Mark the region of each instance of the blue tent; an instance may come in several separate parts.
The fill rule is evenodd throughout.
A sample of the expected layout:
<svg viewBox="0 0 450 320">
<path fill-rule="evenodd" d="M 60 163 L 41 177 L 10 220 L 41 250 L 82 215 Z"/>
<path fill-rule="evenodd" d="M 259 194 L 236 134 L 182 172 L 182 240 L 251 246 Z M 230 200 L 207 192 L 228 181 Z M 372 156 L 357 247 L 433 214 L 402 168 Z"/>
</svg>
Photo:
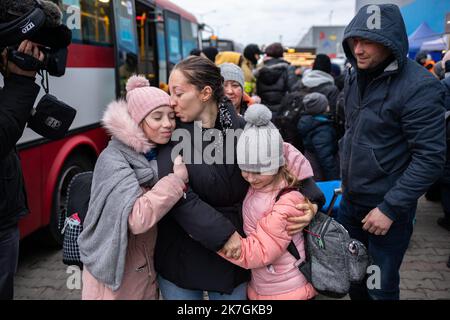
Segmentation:
<svg viewBox="0 0 450 320">
<path fill-rule="evenodd" d="M 419 26 L 408 38 L 409 43 L 409 47 L 410 57 L 413 58 L 417 53 L 419 51 L 422 44 L 424 42 L 432 40 L 435 40 L 441 37 L 441 35 L 435 32 L 430 28 L 426 22 L 422 22 Z"/>
</svg>

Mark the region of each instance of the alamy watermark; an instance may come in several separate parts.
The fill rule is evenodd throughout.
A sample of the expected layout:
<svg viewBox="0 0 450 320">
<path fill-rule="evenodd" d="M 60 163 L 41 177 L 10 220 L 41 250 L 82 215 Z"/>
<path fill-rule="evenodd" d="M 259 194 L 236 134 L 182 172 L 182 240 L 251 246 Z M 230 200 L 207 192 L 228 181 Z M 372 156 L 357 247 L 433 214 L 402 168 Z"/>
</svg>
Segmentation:
<svg viewBox="0 0 450 320">
<path fill-rule="evenodd" d="M 379 6 L 377 5 L 370 5 L 369 7 L 368 5 L 366 12 L 371 15 L 367 18 L 366 25 L 369 30 L 377 29 L 381 29 L 381 11 Z"/>
<path fill-rule="evenodd" d="M 283 147 L 280 139 L 277 139 L 279 132 L 277 128 L 259 128 L 243 135 L 243 129 L 227 129 L 225 137 L 220 129 L 213 129 L 202 130 L 201 121 L 195 121 L 193 128 L 193 133 L 187 129 L 178 128 L 173 132 L 171 140 L 174 142 L 178 142 L 171 151 L 171 155 L 172 161 L 181 153 L 186 164 L 226 164 L 231 165 L 235 164 L 256 165 L 260 168 L 272 168 L 281 166 L 280 159 L 282 159 Z M 240 148 L 236 149 L 235 144 L 239 140 Z"/>
<path fill-rule="evenodd" d="M 66 9 L 66 16 L 67 14 L 66 21 L 66 26 L 71 30 L 81 30 L 81 14 L 80 7 L 72 5 Z"/>
</svg>

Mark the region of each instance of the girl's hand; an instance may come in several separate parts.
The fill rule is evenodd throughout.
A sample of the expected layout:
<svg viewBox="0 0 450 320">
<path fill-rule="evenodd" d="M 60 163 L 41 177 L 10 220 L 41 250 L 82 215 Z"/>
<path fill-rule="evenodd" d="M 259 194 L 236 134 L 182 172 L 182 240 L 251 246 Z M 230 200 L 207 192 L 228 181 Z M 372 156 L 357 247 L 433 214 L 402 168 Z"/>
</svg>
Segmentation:
<svg viewBox="0 0 450 320">
<path fill-rule="evenodd" d="M 188 178 L 188 172 L 185 164 L 181 155 L 179 155 L 175 158 L 174 162 L 173 171 L 175 175 L 182 179 L 184 183 L 188 183 L 189 179 Z"/>
<path fill-rule="evenodd" d="M 225 244 L 223 248 L 219 251 L 222 252 L 227 258 L 234 259 L 239 259 L 239 258 L 241 254 L 241 238 L 239 234 L 235 231 Z"/>
<path fill-rule="evenodd" d="M 296 205 L 296 209 L 304 211 L 304 215 L 300 216 L 295 216 L 287 218 L 289 223 L 287 227 L 286 226 L 286 231 L 288 231 L 288 235 L 292 236 L 302 231 L 306 227 L 308 226 L 314 217 L 318 210 L 318 206 L 312 203 L 306 199 L 306 203 Z"/>
</svg>

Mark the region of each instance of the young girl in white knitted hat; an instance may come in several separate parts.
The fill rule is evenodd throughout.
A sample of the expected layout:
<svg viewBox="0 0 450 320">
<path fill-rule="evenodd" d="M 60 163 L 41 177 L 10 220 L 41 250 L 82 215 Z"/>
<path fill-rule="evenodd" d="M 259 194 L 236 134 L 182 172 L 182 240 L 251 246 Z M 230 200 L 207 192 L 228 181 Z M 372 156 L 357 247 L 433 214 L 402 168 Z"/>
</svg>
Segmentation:
<svg viewBox="0 0 450 320">
<path fill-rule="evenodd" d="M 252 270 L 252 276 L 248 288 L 248 297 L 252 300 L 303 300 L 313 298 L 316 294 L 315 290 L 299 270 L 297 265 L 303 261 L 305 256 L 304 238 L 301 232 L 291 237 L 286 230 L 288 216 L 298 215 L 300 211 L 295 208 L 297 204 L 307 202 L 301 193 L 297 191 L 298 181 L 311 177 L 313 173 L 310 164 L 300 152 L 291 147 L 289 152 L 284 152 L 283 140 L 278 130 L 270 121 L 272 113 L 265 105 L 254 105 L 245 112 L 246 125 L 244 131 L 239 138 L 237 148 L 237 159 L 243 178 L 249 182 L 250 186 L 243 204 L 244 231 L 248 237 L 242 239 L 238 233 L 233 234 L 219 254 L 233 263 L 245 268 Z M 300 262 L 296 260 L 286 249 L 292 240 L 301 256 Z M 291 164 L 288 171 L 286 163 Z M 275 199 L 281 194 L 279 201 Z"/>
</svg>

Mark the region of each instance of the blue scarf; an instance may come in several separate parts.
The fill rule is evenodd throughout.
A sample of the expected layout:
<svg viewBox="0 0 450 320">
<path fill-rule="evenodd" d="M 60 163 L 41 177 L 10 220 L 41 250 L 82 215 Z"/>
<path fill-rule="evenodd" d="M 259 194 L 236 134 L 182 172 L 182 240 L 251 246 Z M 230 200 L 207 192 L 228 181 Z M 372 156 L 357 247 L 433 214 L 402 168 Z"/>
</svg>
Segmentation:
<svg viewBox="0 0 450 320">
<path fill-rule="evenodd" d="M 149 161 L 155 160 L 157 157 L 157 148 L 152 148 L 150 151 L 144 154 L 145 158 Z"/>
</svg>

